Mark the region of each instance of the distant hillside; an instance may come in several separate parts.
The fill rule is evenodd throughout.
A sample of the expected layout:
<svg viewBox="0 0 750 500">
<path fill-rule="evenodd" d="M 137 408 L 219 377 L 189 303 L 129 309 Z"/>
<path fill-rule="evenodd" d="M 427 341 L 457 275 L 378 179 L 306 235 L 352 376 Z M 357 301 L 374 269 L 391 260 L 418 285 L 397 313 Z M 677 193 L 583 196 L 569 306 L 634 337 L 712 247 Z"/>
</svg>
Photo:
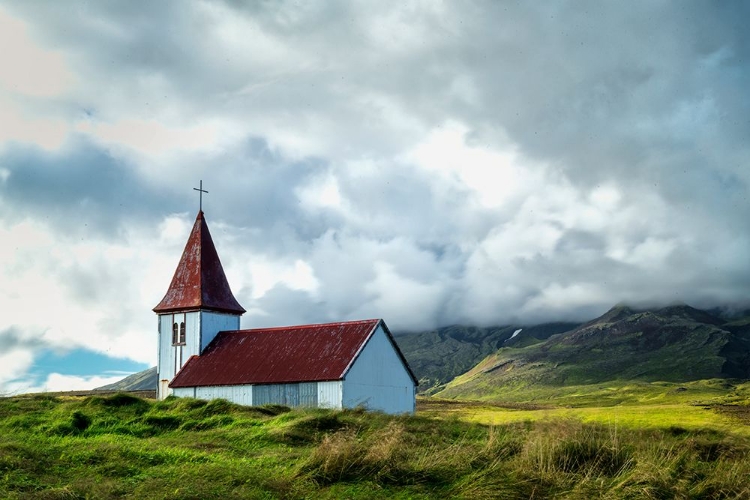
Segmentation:
<svg viewBox="0 0 750 500">
<path fill-rule="evenodd" d="M 528 327 L 513 325 L 482 328 L 470 326 L 451 326 L 423 332 L 404 334 L 395 333 L 396 341 L 420 382 L 419 392 L 426 392 L 450 381 L 455 377 L 470 369 L 488 355 L 507 345 L 532 345 L 548 338 L 552 335 L 571 330 L 579 325 L 575 323 L 549 323 Z"/>
<path fill-rule="evenodd" d="M 156 366 L 143 371 L 133 374 L 117 382 L 97 388 L 97 390 L 127 391 L 150 390 L 156 390 L 157 384 L 157 379 Z"/>
<path fill-rule="evenodd" d="M 574 323 L 550 323 L 532 326 L 509 325 L 492 327 L 452 326 L 416 333 L 394 333 L 398 344 L 420 382 L 419 391 L 430 394 L 440 390 L 456 377 L 468 372 L 439 395 L 448 397 L 486 397 L 498 391 L 541 385 L 552 387 L 596 383 L 613 379 L 683 381 L 717 377 L 750 378 L 750 315 L 719 316 L 718 310 L 709 312 L 685 306 L 674 306 L 651 311 L 640 311 L 624 306 L 616 306 L 602 316 L 582 325 Z M 157 384 L 155 367 L 98 389 L 109 390 L 154 390 Z"/>
<path fill-rule="evenodd" d="M 712 378 L 750 378 L 750 321 L 744 317 L 728 322 L 712 314 L 684 305 L 640 311 L 624 306 L 616 306 L 602 316 L 568 332 L 552 336 L 543 342 L 521 347 L 502 347 L 463 375 L 452 381 L 438 396 L 489 399 L 502 395 L 514 399 L 513 393 L 528 393 L 529 389 L 543 387 L 554 388 L 606 383 L 615 380 L 684 382 Z"/>
</svg>

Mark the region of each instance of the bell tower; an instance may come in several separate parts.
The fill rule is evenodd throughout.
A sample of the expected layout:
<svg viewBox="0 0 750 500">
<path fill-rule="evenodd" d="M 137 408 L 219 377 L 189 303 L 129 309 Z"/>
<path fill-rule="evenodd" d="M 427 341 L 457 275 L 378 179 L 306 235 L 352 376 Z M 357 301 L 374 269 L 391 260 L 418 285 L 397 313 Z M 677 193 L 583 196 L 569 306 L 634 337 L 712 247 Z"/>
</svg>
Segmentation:
<svg viewBox="0 0 750 500">
<path fill-rule="evenodd" d="M 165 296 L 153 310 L 158 316 L 158 324 L 157 399 L 164 399 L 172 391 L 166 387 L 191 356 L 200 354 L 219 331 L 240 329 L 240 316 L 246 311 L 233 296 L 208 228 L 203 211 L 199 211 L 181 258 Z"/>
</svg>

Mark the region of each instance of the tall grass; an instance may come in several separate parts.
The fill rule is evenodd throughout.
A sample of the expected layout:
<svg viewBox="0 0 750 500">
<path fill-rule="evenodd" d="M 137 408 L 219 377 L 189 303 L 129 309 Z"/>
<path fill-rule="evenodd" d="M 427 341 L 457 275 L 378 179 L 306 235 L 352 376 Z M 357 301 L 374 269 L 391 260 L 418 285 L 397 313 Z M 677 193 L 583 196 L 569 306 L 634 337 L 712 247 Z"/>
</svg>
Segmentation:
<svg viewBox="0 0 750 500">
<path fill-rule="evenodd" d="M 12 398 L 0 400 L 0 498 L 362 498 L 750 498 L 750 441 L 743 436 L 712 429 L 697 430 L 678 427 L 640 429 L 562 419 L 488 426 L 455 419 L 414 416 L 395 417 L 358 411 L 296 410 L 275 406 L 248 409 L 227 402 L 174 399 L 156 402 L 120 395 L 107 398 Z"/>
</svg>

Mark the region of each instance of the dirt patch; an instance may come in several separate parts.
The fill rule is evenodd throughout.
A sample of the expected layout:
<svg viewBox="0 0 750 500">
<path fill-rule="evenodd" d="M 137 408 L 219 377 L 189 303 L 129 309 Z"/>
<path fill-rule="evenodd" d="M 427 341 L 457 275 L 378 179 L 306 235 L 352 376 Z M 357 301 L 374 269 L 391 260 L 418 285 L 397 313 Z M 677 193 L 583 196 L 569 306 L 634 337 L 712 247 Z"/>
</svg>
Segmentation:
<svg viewBox="0 0 750 500">
<path fill-rule="evenodd" d="M 712 407 L 712 409 L 720 413 L 734 418 L 741 421 L 744 425 L 750 425 L 750 406 L 730 405 L 717 405 Z"/>
</svg>

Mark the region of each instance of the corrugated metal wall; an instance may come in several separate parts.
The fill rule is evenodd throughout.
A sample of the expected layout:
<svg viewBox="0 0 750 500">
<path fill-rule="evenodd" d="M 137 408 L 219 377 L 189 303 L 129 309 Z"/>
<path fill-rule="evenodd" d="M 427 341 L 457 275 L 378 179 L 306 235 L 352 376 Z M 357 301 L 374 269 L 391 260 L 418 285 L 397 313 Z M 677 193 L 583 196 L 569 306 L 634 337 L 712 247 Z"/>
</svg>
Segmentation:
<svg viewBox="0 0 750 500">
<path fill-rule="evenodd" d="M 253 385 L 238 385 L 236 386 L 217 386 L 184 388 L 177 388 L 173 389 L 173 394 L 177 397 L 189 397 L 206 400 L 222 398 L 243 405 L 253 405 Z"/>
<path fill-rule="evenodd" d="M 340 408 L 341 385 L 339 381 L 334 382 L 318 382 L 282 384 L 223 386 L 180 388 L 173 389 L 173 394 L 178 397 L 189 397 L 208 400 L 218 398 L 223 398 L 238 404 L 247 405 L 279 404 L 294 407 L 317 407 L 319 403 L 319 395 L 323 395 L 322 407 L 333 408 Z"/>
<path fill-rule="evenodd" d="M 338 409 L 342 408 L 342 381 L 328 381 L 326 382 L 317 382 L 318 398 L 318 405 L 322 408 L 331 408 Z"/>
<path fill-rule="evenodd" d="M 309 383 L 271 384 L 258 385 L 254 386 L 253 405 L 274 404 L 279 404 L 294 407 L 300 406 L 311 407 L 317 406 L 318 402 L 317 382 L 311 382 Z"/>
<path fill-rule="evenodd" d="M 351 367 L 343 382 L 343 407 L 348 408 L 363 406 L 368 409 L 381 411 L 394 414 L 403 413 L 413 413 L 415 409 L 415 386 L 412 379 L 382 328 L 380 326 L 373 335 Z"/>
</svg>

